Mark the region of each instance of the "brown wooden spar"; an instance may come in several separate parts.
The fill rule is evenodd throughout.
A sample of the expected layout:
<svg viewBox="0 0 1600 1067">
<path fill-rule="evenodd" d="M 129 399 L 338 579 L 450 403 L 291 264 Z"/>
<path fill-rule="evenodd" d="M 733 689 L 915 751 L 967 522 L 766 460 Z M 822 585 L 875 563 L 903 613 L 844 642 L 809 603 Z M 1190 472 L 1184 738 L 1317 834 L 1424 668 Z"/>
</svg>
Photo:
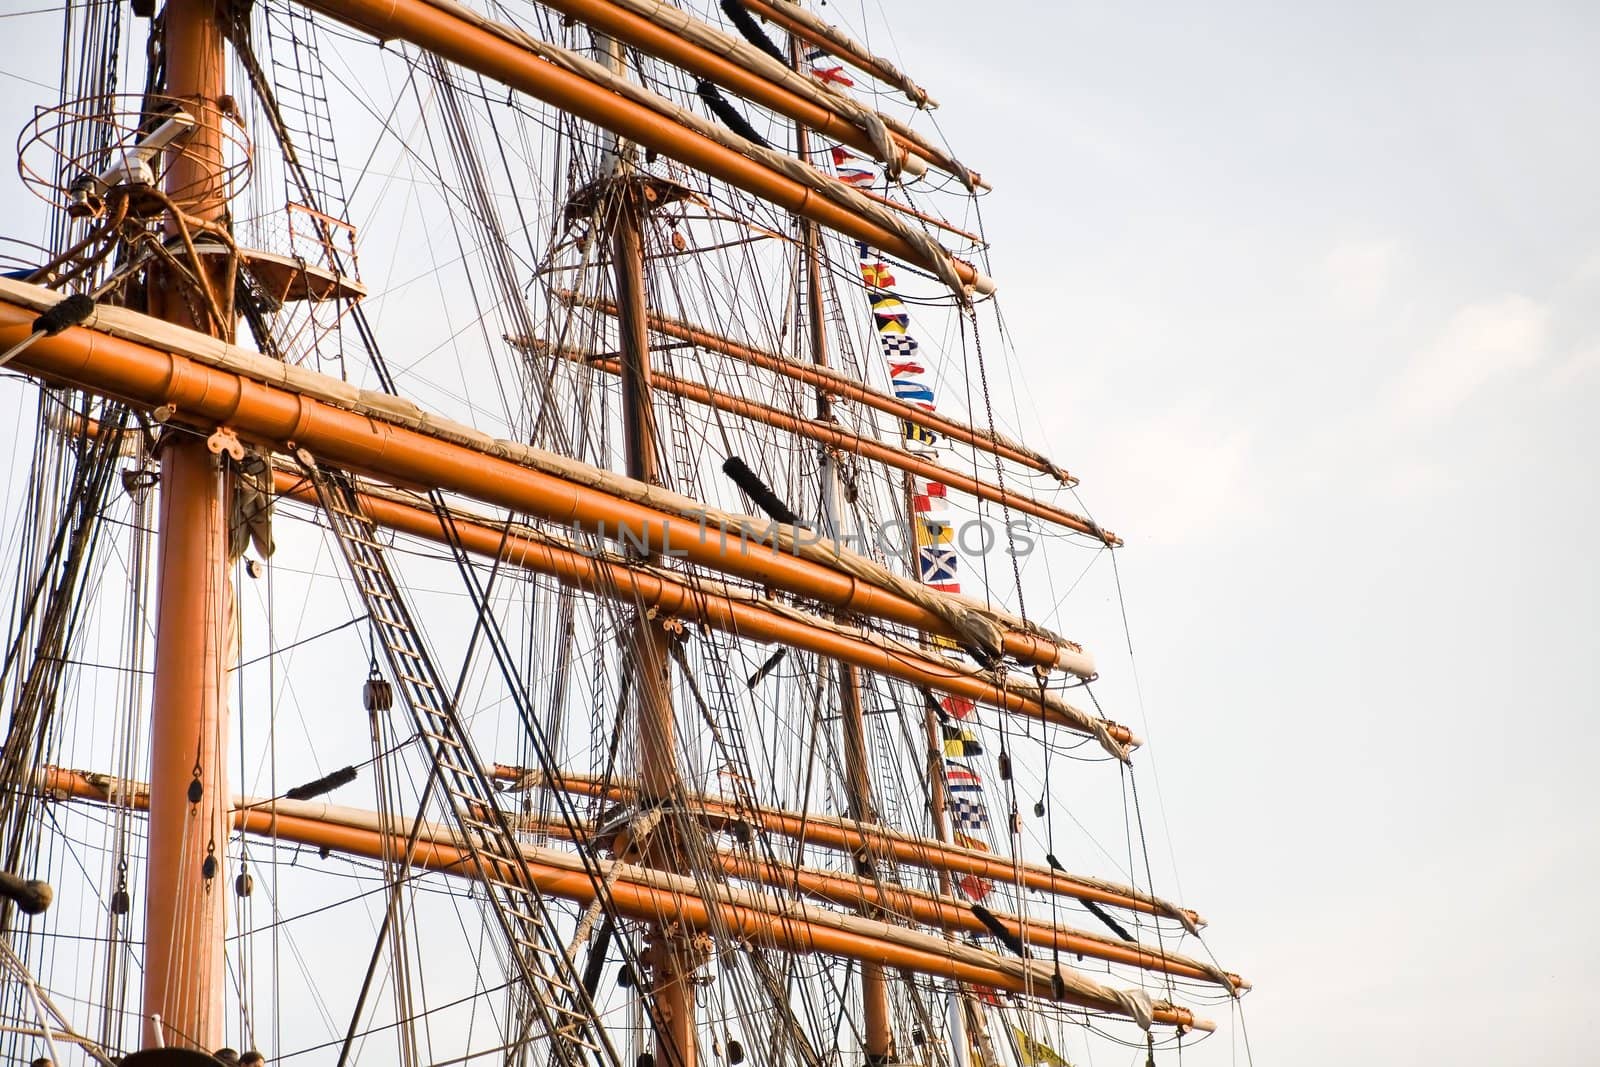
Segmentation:
<svg viewBox="0 0 1600 1067">
<path fill-rule="evenodd" d="M 167 1044 L 213 1051 L 223 1043 L 227 880 L 221 867 L 226 855 L 228 790 L 225 759 L 227 633 L 231 627 L 231 594 L 227 587 L 225 479 L 218 459 L 201 436 L 173 432 L 162 437 L 156 631 L 153 686 L 144 981 L 142 1009 L 144 1047 Z M 225 89 L 223 36 L 213 0 L 169 0 L 163 17 L 166 94 L 191 108 L 196 124 L 183 149 L 171 151 L 165 179 L 168 195 L 199 223 L 225 227 L 221 114 Z M 192 264 L 207 287 L 206 299 L 184 285 L 175 270 L 153 270 L 148 286 L 150 310 L 159 317 L 231 339 L 231 314 L 216 318 L 217 293 L 230 308 L 233 283 L 231 264 Z M 167 228 L 189 240 L 188 222 L 171 213 Z"/>
<path fill-rule="evenodd" d="M 658 570 L 559 541 L 523 525 L 493 522 L 455 509 L 448 534 L 435 512 L 398 493 L 366 485 L 357 489 L 365 513 L 381 526 L 448 545 L 458 542 L 469 551 L 550 576 L 574 588 L 655 611 L 658 615 L 689 621 L 754 641 L 774 643 L 823 656 L 838 662 L 1096 737 L 1103 735 L 1117 746 L 1137 747 L 1140 741 L 1125 725 L 1094 719 L 1051 694 L 1041 697 L 1036 687 L 1003 686 L 981 671 L 957 669 L 950 661 L 884 639 L 869 632 L 835 624 L 732 587 L 721 587 L 707 580 L 688 581 L 668 570 Z M 319 507 L 315 491 L 298 470 L 279 467 L 273 471 L 278 493 Z M 91 419 L 86 432 L 98 432 Z"/>
<path fill-rule="evenodd" d="M 826 194 L 812 184 L 709 137 L 577 73 L 543 59 L 516 43 L 520 31 L 474 16 L 455 5 L 424 0 L 298 0 L 306 5 L 383 39 L 401 39 L 565 111 L 790 211 L 938 274 L 952 269 L 959 284 L 990 292 L 993 284 L 970 264 L 934 250 L 908 230 L 881 224 L 869 217 L 870 202 L 858 198 L 850 208 L 849 188 L 831 180 Z"/>
<path fill-rule="evenodd" d="M 919 210 L 883 194 L 877 193 L 865 188 L 856 189 L 861 195 L 898 213 L 906 215 L 946 232 L 965 238 L 975 246 L 987 246 L 988 242 L 982 236 L 960 228 L 945 219 Z"/>
<path fill-rule="evenodd" d="M 854 855 L 866 848 L 910 866 L 956 876 L 971 875 L 997 882 L 1016 883 L 1025 888 L 1174 919 L 1194 933 L 1206 924 L 1197 913 L 1128 887 L 925 838 L 898 832 L 881 826 L 865 825 L 813 813 L 804 814 L 763 807 L 757 809 L 712 797 L 696 796 L 690 798 L 702 817 L 728 824 L 745 824 L 763 832 L 778 835 Z M 494 777 L 523 788 L 554 788 L 577 795 L 621 801 L 632 795 L 631 784 L 607 783 L 582 775 L 563 775 L 557 781 L 525 768 L 495 765 Z"/>
<path fill-rule="evenodd" d="M 785 431 L 945 485 L 979 499 L 1000 504 L 1099 540 L 1112 536 L 1086 518 L 1022 494 L 951 469 L 903 449 L 892 447 L 825 421 L 804 419 L 775 407 L 713 389 L 705 385 L 674 376 L 658 374 L 653 377 L 654 387 L 670 394 Z M 596 357 L 566 350 L 566 356 L 612 374 L 622 373 L 620 361 L 609 357 Z"/>
<path fill-rule="evenodd" d="M 992 932 L 966 902 L 871 879 L 761 862 L 720 850 L 714 857 L 725 873 L 765 884 L 795 889 L 821 900 L 879 915 L 905 917 L 940 930 L 983 936 Z M 1123 964 L 1243 990 L 1250 988 L 1240 977 L 1208 964 L 1126 941 L 1116 940 L 1005 913 L 991 913 L 1011 934 L 1027 945 Z"/>
<path fill-rule="evenodd" d="M 830 624 L 820 618 L 703 580 L 687 581 L 669 571 L 652 569 L 553 540 L 526 527 L 497 525 L 457 511 L 448 536 L 434 511 L 368 488 L 359 493 L 365 512 L 379 525 L 449 545 L 454 537 L 469 551 L 554 577 L 574 588 L 650 609 L 661 616 L 691 621 L 750 640 L 779 644 L 820 655 L 835 661 L 1052 724 L 1092 737 L 1103 733 L 1119 746 L 1136 747 L 1140 741 L 1125 725 L 1094 719 L 1051 695 L 1042 701 L 1035 687 L 1005 687 L 980 671 L 959 669 L 944 659 L 925 655 L 908 646 L 889 644 L 866 632 Z M 315 505 L 315 491 L 293 472 L 279 469 L 274 476 L 278 490 L 285 495 Z"/>
<path fill-rule="evenodd" d="M 698 20 L 682 9 L 647 0 L 551 0 L 545 5 L 582 22 L 590 28 L 628 44 L 747 99 L 816 130 L 821 135 L 877 157 L 879 147 L 861 126 L 849 120 L 844 112 L 857 109 L 828 105 L 830 95 L 807 76 L 792 73 L 755 49 Z M 925 173 L 922 157 L 891 136 L 895 158 L 882 161 L 909 168 L 912 174 Z M 742 49 L 754 53 L 749 63 L 736 58 Z M 663 24 L 669 19 L 678 26 Z"/>
<path fill-rule="evenodd" d="M 647 568 L 561 541 L 521 524 L 506 524 L 452 509 L 452 531 L 445 532 L 436 513 L 404 494 L 363 483 L 357 489 L 365 511 L 378 525 L 450 546 L 457 538 L 468 551 L 553 577 L 566 585 L 756 641 L 783 644 L 846 664 L 1093 736 L 1102 731 L 1119 746 L 1138 747 L 1139 741 L 1126 726 L 1102 719 L 1091 729 L 1088 715 L 1050 695 L 1041 699 L 1035 687 L 1007 689 L 979 671 L 956 671 L 948 659 L 927 656 L 908 646 L 891 645 L 865 629 L 830 625 L 822 619 L 790 607 L 780 610 L 768 599 L 701 579 L 690 583 L 670 571 Z M 273 470 L 276 492 L 318 507 L 316 492 L 297 467 L 278 466 Z M 1093 660 L 1087 654 L 1057 664 L 1072 673 L 1092 678 Z M 98 424 L 92 420 L 64 423 L 62 432 L 98 434 Z"/>
<path fill-rule="evenodd" d="M 643 866 L 621 864 L 607 870 L 608 900 L 620 915 L 649 922 L 676 921 L 694 933 L 748 940 L 760 946 L 791 953 L 817 952 L 855 960 L 879 960 L 887 966 L 1122 1015 L 1130 1014 L 1128 996 L 1062 967 L 1057 988 L 1046 964 L 1015 959 L 890 924 L 794 902 L 775 901 L 770 894 L 713 884 Z M 312 803 L 236 798 L 231 820 L 238 831 L 378 859 L 388 850 L 405 855 L 411 822 L 385 824 L 376 814 Z M 590 859 L 552 848 L 523 844 L 521 849 L 528 872 L 540 892 L 585 904 L 595 900 L 596 886 Z M 142 808 L 146 798 L 136 784 L 59 768 L 41 768 L 40 786 L 57 795 Z M 459 847 L 447 828 L 421 823 L 409 860 L 413 867 L 470 878 L 480 876 L 476 861 Z M 1214 1025 L 1184 1008 L 1157 1002 L 1152 1013 L 1155 1023 L 1210 1031 Z"/>
<path fill-rule="evenodd" d="M 843 665 L 838 680 L 840 723 L 848 812 L 857 821 L 877 821 L 873 802 L 859 674 L 853 665 Z M 881 961 L 861 962 L 862 1048 L 867 1067 L 881 1067 L 893 1061 L 895 1048 L 886 977 Z M 799 219 L 804 260 L 807 333 L 813 365 L 826 369 L 828 360 L 822 280 L 822 249 L 820 228 L 811 220 Z M 842 533 L 843 510 L 836 456 L 824 455 L 823 530 L 836 538 Z M 815 398 L 817 418 L 823 420 L 830 418 L 831 401 L 826 391 L 818 390 Z M 811 133 L 803 124 L 796 124 L 797 151 L 802 158 L 807 158 Z M 855 859 L 862 874 L 876 873 L 876 857 L 864 853 Z M 791 48 L 791 56 L 799 64 L 799 51 Z"/>
<path fill-rule="evenodd" d="M 906 91 L 915 100 L 922 91 L 913 83 L 901 84 L 903 76 L 885 60 L 875 56 L 840 31 L 787 0 L 740 0 L 746 6 L 779 25 L 798 38 Z M 884 121 L 896 137 L 902 139 L 924 158 L 946 172 L 960 177 L 974 189 L 989 189 L 990 185 L 976 172 L 964 167 L 951 153 L 927 141 L 908 126 L 889 115 L 883 115 Z"/>
<path fill-rule="evenodd" d="M 949 895 L 929 893 L 879 879 L 765 862 L 726 849 L 712 851 L 707 855 L 725 874 L 798 893 L 881 917 L 898 916 L 950 933 L 988 935 L 993 931 L 973 911 L 970 903 Z M 1139 944 L 1003 912 L 989 913 L 1019 941 L 1047 951 L 1054 950 L 1217 984 L 1239 994 L 1252 987 L 1239 976 L 1212 964 Z M 512 819 L 517 828 L 565 839 L 585 836 L 589 831 L 583 828 L 576 836 L 563 819 L 520 814 Z"/>
<path fill-rule="evenodd" d="M 738 0 L 743 6 L 775 23 L 811 47 L 818 48 L 899 89 L 913 102 L 924 108 L 937 108 L 937 104 L 923 89 L 887 60 L 877 56 L 836 28 L 823 22 L 798 5 L 781 0 Z"/>
<path fill-rule="evenodd" d="M 381 396 L 371 397 L 344 383 L 226 346 L 171 329 L 162 335 L 161 345 L 205 356 L 206 362 L 99 332 L 112 322 L 120 332 L 143 333 L 150 320 L 113 308 L 101 309 L 90 325 L 42 338 L 13 359 L 13 367 L 202 424 L 225 425 L 243 437 L 284 452 L 292 441 L 330 464 L 398 484 L 440 488 L 553 522 L 668 547 L 674 556 L 775 589 L 784 590 L 851 614 L 881 619 L 927 632 L 970 639 L 931 604 L 949 605 L 995 626 L 999 650 L 1023 663 L 1055 667 L 1081 656 L 1081 651 L 1045 634 L 994 624 L 996 616 L 961 598 L 932 596 L 919 601 L 865 579 L 859 572 L 826 566 L 787 548 L 779 551 L 731 526 L 725 529 L 637 502 L 599 487 L 598 472 L 574 462 L 565 465 L 583 480 L 571 480 L 494 453 L 531 456 L 535 450 L 496 441 L 423 412 L 408 403 Z M 56 297 L 30 286 L 0 280 L 0 341 L 10 344 L 29 334 L 37 308 L 54 304 Z M 314 398 L 318 394 L 336 398 L 356 411 Z"/>
<path fill-rule="evenodd" d="M 613 174 L 598 181 L 595 209 L 610 232 L 622 357 L 618 364 L 623 386 L 623 421 L 627 476 L 646 483 L 659 484 L 652 362 L 646 318 L 647 299 L 644 272 L 644 223 L 650 208 L 672 192 L 633 171 L 632 148 L 618 139 L 611 146 Z M 647 810 L 670 809 L 684 788 L 677 767 L 677 727 L 671 696 L 671 639 L 664 621 L 643 610 L 635 610 L 628 667 L 632 671 L 633 733 L 638 755 L 641 806 Z M 642 961 L 646 971 L 646 1005 L 654 1035 L 655 1061 L 668 1067 L 696 1067 L 696 973 L 706 960 L 698 944 L 676 925 L 657 920 L 647 927 Z M 683 820 L 668 817 L 630 858 L 661 870 L 683 869 L 699 831 Z M 622 47 L 616 41 L 602 39 L 616 73 L 623 74 Z M 638 554 L 645 563 L 656 562 L 657 552 L 648 548 Z"/>
<path fill-rule="evenodd" d="M 926 411 L 872 388 L 838 371 L 798 362 L 658 313 L 650 314 L 651 330 L 826 391 L 830 395 L 858 402 L 875 409 L 1053 477 L 1068 487 L 1078 484 L 1078 479 L 1035 451 L 998 435 L 983 431 L 937 413 Z M 562 290 L 555 294 L 565 301 L 615 315 L 615 304 Z M 1103 528 L 1099 534 L 1113 545 L 1122 543 Z"/>
<path fill-rule="evenodd" d="M 993 930 L 976 915 L 969 902 L 947 895 L 930 893 L 880 879 L 760 861 L 747 854 L 715 848 L 702 855 L 729 876 L 795 892 L 887 920 L 891 917 L 906 918 L 946 933 L 991 936 Z M 1021 942 L 1044 951 L 1057 951 L 1220 985 L 1237 995 L 1252 988 L 1242 977 L 1212 964 L 1179 954 L 1018 915 L 991 911 L 991 916 Z M 510 817 L 517 829 L 567 840 L 587 840 L 592 828 L 584 825 L 575 832 L 565 819 L 529 814 Z"/>
</svg>

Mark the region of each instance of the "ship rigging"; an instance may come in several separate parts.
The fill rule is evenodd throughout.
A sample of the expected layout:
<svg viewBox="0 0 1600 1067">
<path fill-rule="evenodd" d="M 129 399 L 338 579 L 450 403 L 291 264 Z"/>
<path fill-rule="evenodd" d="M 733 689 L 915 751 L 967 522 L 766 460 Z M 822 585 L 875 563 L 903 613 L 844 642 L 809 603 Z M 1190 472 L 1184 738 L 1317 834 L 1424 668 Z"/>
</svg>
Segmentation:
<svg viewBox="0 0 1600 1067">
<path fill-rule="evenodd" d="M 1209 956 L 1196 911 L 1155 891 L 1136 787 L 1140 737 L 1100 708 L 1093 654 L 1065 633 L 1050 568 L 1103 558 L 1122 542 L 1076 498 L 1077 477 L 1018 432 L 996 405 L 1001 332 L 977 203 L 991 185 L 927 129 L 934 98 L 898 65 L 791 0 L 672 5 L 658 0 L 165 0 L 68 2 L 60 95 L 22 130 L 20 174 L 48 210 L 44 241 L 10 243 L 0 290 L 0 363 L 35 403 L 28 454 L 7 497 L 9 628 L 0 692 L 7 723 L 0 773 L 0 1049 L 20 1062 L 223 1062 L 453 1064 L 1060 1067 L 1096 1042 L 1122 1042 L 1150 1056 L 1209 1032 L 1250 986 Z M 1127 798 L 1100 812 L 1127 853 L 1117 861 L 1079 816 L 1078 782 Z"/>
</svg>

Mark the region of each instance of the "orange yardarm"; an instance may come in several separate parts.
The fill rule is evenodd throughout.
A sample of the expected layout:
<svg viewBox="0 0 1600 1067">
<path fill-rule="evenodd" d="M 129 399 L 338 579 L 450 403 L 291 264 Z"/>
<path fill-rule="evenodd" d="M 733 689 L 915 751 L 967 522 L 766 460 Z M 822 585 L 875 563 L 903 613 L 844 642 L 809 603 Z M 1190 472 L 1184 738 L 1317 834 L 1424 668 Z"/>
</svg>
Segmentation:
<svg viewBox="0 0 1600 1067">
<path fill-rule="evenodd" d="M 1193 941 L 1204 923 L 1146 857 L 1140 739 L 1126 724 L 1130 669 L 1098 663 L 1074 628 L 1097 628 L 1119 576 L 1099 554 L 1122 543 L 1091 514 L 1035 426 L 1071 423 L 1074 442 L 1120 432 L 1034 371 L 1062 358 L 1021 327 L 1040 300 L 997 314 L 988 265 L 1029 275 L 986 237 L 985 184 L 963 161 L 978 131 L 932 121 L 930 93 L 864 41 L 911 40 L 887 20 L 940 18 L 925 4 L 849 29 L 791 0 L 555 0 L 542 6 L 438 0 L 64 1 L 58 55 L 26 11 L 14 18 L 21 183 L 0 278 L 0 363 L 23 398 L 3 501 L 6 732 L 0 754 L 0 969 L 14 988 L 0 1052 L 14 1062 L 430 1064 L 487 1061 L 546 1067 L 1062 1066 L 1075 1043 L 1163 1047 L 1214 1027 L 1205 1011 L 1249 988 Z M 1074 300 L 1045 306 L 1051 338 Z"/>
</svg>

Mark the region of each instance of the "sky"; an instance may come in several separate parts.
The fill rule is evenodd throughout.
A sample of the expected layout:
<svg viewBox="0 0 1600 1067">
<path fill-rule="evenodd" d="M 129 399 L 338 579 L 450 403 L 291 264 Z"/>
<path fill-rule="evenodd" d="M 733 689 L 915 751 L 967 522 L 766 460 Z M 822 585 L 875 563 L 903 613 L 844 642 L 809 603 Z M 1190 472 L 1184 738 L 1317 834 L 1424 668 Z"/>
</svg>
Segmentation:
<svg viewBox="0 0 1600 1067">
<path fill-rule="evenodd" d="M 939 122 L 964 159 L 995 181 L 984 211 L 1002 294 L 1045 440 L 1076 474 L 1097 517 L 1128 539 L 1120 560 L 1136 663 L 1184 898 L 1211 918 L 1211 945 L 1257 984 L 1245 1010 L 1257 1063 L 1583 1062 L 1593 1056 L 1584 1030 L 1599 938 L 1581 916 L 1600 845 L 1594 777 L 1597 611 L 1596 401 L 1600 394 L 1600 208 L 1596 201 L 1600 18 L 1579 4 L 984 5 L 933 4 L 894 23 L 900 53 L 943 102 Z M 1101 619 L 1100 645 L 1119 635 Z"/>
<path fill-rule="evenodd" d="M 1600 446 L 1591 412 L 1600 393 L 1600 144 L 1600 12 L 1578 4 L 983 4 L 929 1 L 862 15 L 854 2 L 823 9 L 844 21 L 881 27 L 872 42 L 935 92 L 941 132 L 996 188 L 982 210 L 1020 377 L 1010 383 L 1027 436 L 1081 477 L 1083 501 L 1128 543 L 1118 559 L 1133 654 L 1129 659 L 1114 584 L 1102 580 L 1062 623 L 1101 655 L 1103 697 L 1139 723 L 1183 900 L 1209 917 L 1208 944 L 1256 986 L 1244 1004 L 1257 1064 L 1585 1062 L 1600 935 L 1582 916 L 1600 861 L 1595 773 L 1600 514 L 1591 468 Z M 18 128 L 55 62 L 41 50 L 0 52 L 0 114 Z M 0 31 L 52 41 L 55 16 L 0 18 Z M 1193 1062 L 1244 1062 L 1242 1046 L 1199 1054 Z"/>
</svg>

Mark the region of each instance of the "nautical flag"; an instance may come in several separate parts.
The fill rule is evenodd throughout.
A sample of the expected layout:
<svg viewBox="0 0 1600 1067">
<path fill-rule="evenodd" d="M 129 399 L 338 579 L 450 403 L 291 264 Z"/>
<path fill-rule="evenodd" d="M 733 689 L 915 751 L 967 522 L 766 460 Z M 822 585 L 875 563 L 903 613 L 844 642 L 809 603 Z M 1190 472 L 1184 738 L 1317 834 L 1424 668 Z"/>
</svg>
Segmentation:
<svg viewBox="0 0 1600 1067">
<path fill-rule="evenodd" d="M 989 824 L 987 814 L 981 799 L 972 799 L 962 796 L 952 795 L 949 800 L 949 807 L 954 825 L 971 830 L 980 830 L 987 829 Z"/>
<path fill-rule="evenodd" d="M 918 357 L 918 343 L 914 338 L 903 335 L 892 335 L 888 336 L 880 336 L 880 346 L 886 358 L 891 363 L 891 373 L 895 373 L 892 368 L 898 364 L 915 361 Z"/>
<path fill-rule="evenodd" d="M 837 176 L 840 181 L 853 186 L 869 186 L 876 180 L 877 176 L 873 171 L 858 168 L 842 167 L 837 169 Z"/>
<path fill-rule="evenodd" d="M 956 831 L 952 835 L 956 843 L 966 849 L 986 852 L 991 851 L 987 843 L 981 840 Z"/>
<path fill-rule="evenodd" d="M 880 333 L 879 342 L 885 357 L 890 363 L 919 358 L 918 352 L 919 344 L 915 339 L 900 331 L 887 333 Z M 875 299 L 883 294 L 874 290 L 870 295 Z"/>
<path fill-rule="evenodd" d="M 938 434 L 919 425 L 906 420 L 901 420 L 902 433 L 905 440 L 912 443 L 930 448 L 936 447 L 939 440 Z"/>
<path fill-rule="evenodd" d="M 974 792 L 981 792 L 981 781 L 976 773 L 961 764 L 947 760 L 945 764 L 945 773 L 948 786 L 951 791 Z"/>
<path fill-rule="evenodd" d="M 878 291 L 873 293 L 872 302 L 873 313 L 880 332 L 893 327 L 898 327 L 892 332 L 903 333 L 909 324 L 909 315 L 905 310 L 905 305 L 898 297 L 891 293 Z"/>
<path fill-rule="evenodd" d="M 881 261 L 867 262 L 863 261 L 861 265 L 861 270 L 864 282 L 871 289 L 885 290 L 895 285 L 895 280 L 887 265 Z"/>
<path fill-rule="evenodd" d="M 919 344 L 909 333 L 910 317 L 905 304 L 890 288 L 896 283 L 886 264 L 874 256 L 865 243 L 858 242 L 860 269 L 870 299 L 881 348 L 889 365 L 892 393 L 900 401 L 931 413 L 936 410 L 934 389 L 921 377 L 927 372 L 920 359 Z M 919 522 L 914 535 L 917 542 L 917 575 L 922 583 L 941 592 L 960 592 L 956 551 L 948 545 L 951 538 L 947 524 L 925 525 Z M 912 420 L 901 419 L 901 427 L 906 451 L 936 458 L 940 435 Z M 945 486 L 913 480 L 913 508 L 919 519 L 943 511 Z M 933 636 L 934 647 L 955 651 L 959 643 L 944 635 Z M 842 147 L 832 155 L 837 167 L 855 158 Z"/>
<path fill-rule="evenodd" d="M 875 311 L 880 310 L 898 309 L 905 307 L 903 302 L 895 293 L 884 291 L 879 291 L 872 294 L 871 302 Z"/>
<path fill-rule="evenodd" d="M 935 411 L 934 394 L 933 389 L 916 374 L 909 372 L 891 376 L 891 388 L 897 399 L 931 413 Z"/>
<path fill-rule="evenodd" d="M 919 546 L 945 545 L 952 541 L 952 532 L 949 525 L 939 520 L 932 520 L 919 516 L 917 528 L 917 542 Z"/>
<path fill-rule="evenodd" d="M 993 891 L 992 883 L 976 875 L 970 874 L 963 874 L 957 878 L 956 883 L 961 893 L 970 900 L 980 903 Z M 963 835 L 955 835 L 959 838 Z"/>
<path fill-rule="evenodd" d="M 1071 1067 L 1070 1062 L 1044 1042 L 1032 1039 L 1019 1027 L 1012 1024 L 1011 1028 L 1016 1045 L 1018 1058 L 1023 1067 Z"/>
<path fill-rule="evenodd" d="M 837 167 L 845 166 L 850 161 L 864 158 L 841 145 L 834 145 L 829 148 L 833 164 Z"/>
<path fill-rule="evenodd" d="M 953 549 L 938 547 L 919 547 L 918 554 L 920 576 L 923 583 L 933 588 L 943 591 L 959 590 L 959 578 L 957 574 L 957 555 Z"/>
<path fill-rule="evenodd" d="M 831 66 L 812 66 L 811 73 L 822 82 L 836 84 L 845 87 L 853 87 L 855 83 L 841 64 Z"/>
<path fill-rule="evenodd" d="M 920 482 L 914 486 L 913 499 L 913 509 L 919 513 L 936 514 L 944 512 L 948 506 L 947 488 L 943 483 L 931 482 Z"/>
<path fill-rule="evenodd" d="M 976 707 L 975 701 L 967 698 L 950 696 L 943 698 L 940 702 L 941 707 L 950 715 L 962 721 L 973 713 Z"/>
<path fill-rule="evenodd" d="M 967 758 L 983 755 L 983 749 L 976 736 L 964 728 L 952 726 L 941 726 L 944 756 L 951 758 Z"/>
<path fill-rule="evenodd" d="M 928 386 L 915 379 L 907 377 L 892 379 L 893 394 L 899 399 L 912 402 L 927 402 L 931 406 L 934 399 L 934 393 Z"/>
</svg>

